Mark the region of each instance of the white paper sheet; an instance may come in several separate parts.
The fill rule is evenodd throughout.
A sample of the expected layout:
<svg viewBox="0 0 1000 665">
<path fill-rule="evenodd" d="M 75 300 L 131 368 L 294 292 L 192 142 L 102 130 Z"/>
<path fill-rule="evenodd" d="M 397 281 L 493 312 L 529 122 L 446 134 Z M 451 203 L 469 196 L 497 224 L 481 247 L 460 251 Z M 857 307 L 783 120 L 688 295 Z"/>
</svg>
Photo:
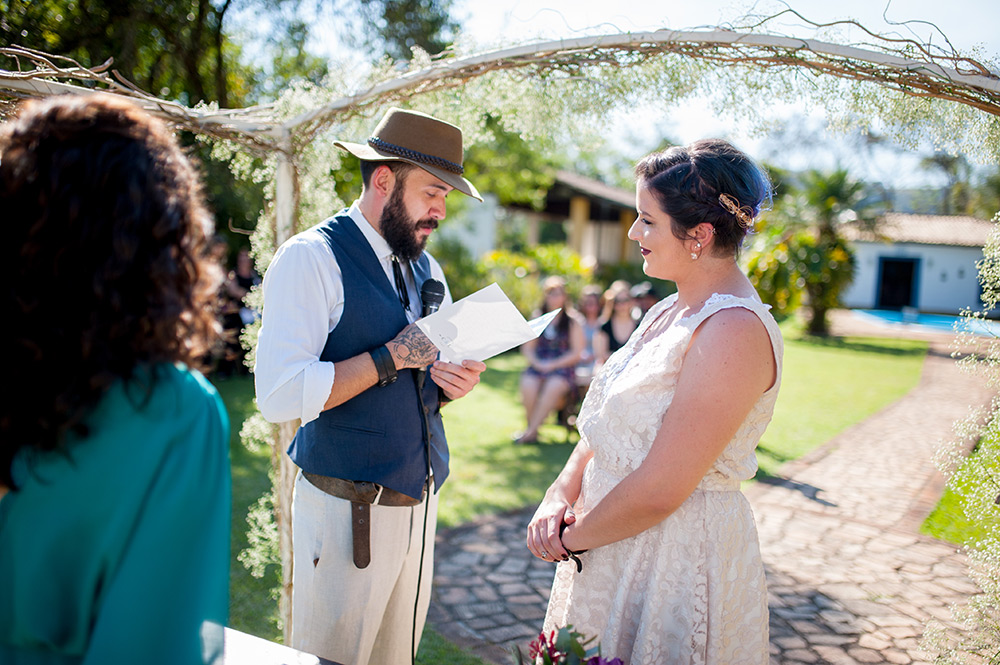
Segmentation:
<svg viewBox="0 0 1000 665">
<path fill-rule="evenodd" d="M 560 310 L 550 312 L 529 322 L 524 318 L 498 285 L 494 283 L 418 321 L 417 325 L 441 351 L 441 360 L 458 364 L 465 359 L 482 361 L 515 347 L 539 336 Z"/>
</svg>

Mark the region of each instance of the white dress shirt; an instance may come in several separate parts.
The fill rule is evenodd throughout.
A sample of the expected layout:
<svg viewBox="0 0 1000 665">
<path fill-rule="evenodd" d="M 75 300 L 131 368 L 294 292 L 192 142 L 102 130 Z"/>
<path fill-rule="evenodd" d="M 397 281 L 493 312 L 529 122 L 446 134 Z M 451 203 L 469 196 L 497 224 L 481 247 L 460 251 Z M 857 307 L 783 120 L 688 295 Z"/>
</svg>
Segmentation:
<svg viewBox="0 0 1000 665">
<path fill-rule="evenodd" d="M 334 363 L 318 359 L 330 333 L 340 321 L 344 306 L 344 294 L 341 269 L 326 239 L 321 234 L 305 232 L 292 237 L 277 250 L 263 280 L 264 306 L 254 369 L 256 395 L 259 409 L 266 420 L 277 423 L 298 419 L 304 424 L 317 418 L 330 394 L 335 378 Z M 390 285 L 396 290 L 391 265 L 392 252 L 384 238 L 370 225 L 355 201 L 347 212 L 371 246 L 382 266 Z M 411 267 L 406 262 L 402 266 L 410 297 L 411 307 L 407 314 L 410 323 L 419 318 L 421 306 Z M 432 277 L 446 284 L 443 305 L 453 302 L 440 264 L 428 254 Z"/>
</svg>

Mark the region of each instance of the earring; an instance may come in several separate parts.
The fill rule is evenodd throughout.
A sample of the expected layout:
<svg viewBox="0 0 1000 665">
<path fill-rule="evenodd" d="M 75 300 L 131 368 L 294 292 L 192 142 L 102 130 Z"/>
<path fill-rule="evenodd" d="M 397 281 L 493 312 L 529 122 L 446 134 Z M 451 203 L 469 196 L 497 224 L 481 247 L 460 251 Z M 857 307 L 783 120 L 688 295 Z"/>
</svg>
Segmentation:
<svg viewBox="0 0 1000 665">
<path fill-rule="evenodd" d="M 695 246 L 696 249 L 700 249 L 702 246 L 700 242 L 696 241 Z"/>
<path fill-rule="evenodd" d="M 699 255 L 693 252 L 690 255 L 692 260 L 697 260 Z"/>
</svg>

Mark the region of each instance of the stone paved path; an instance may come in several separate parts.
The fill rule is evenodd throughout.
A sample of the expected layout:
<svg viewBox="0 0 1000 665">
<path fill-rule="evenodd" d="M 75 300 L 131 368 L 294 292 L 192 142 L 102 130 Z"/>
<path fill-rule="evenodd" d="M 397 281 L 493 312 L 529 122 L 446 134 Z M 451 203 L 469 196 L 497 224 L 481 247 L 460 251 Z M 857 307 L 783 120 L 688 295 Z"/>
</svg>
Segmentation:
<svg viewBox="0 0 1000 665">
<path fill-rule="evenodd" d="M 923 663 L 929 658 L 917 647 L 928 618 L 950 619 L 949 606 L 977 590 L 965 574 L 965 561 L 955 546 L 920 535 L 917 528 L 939 498 L 943 481 L 930 460 L 942 441 L 950 437 L 953 423 L 967 414 L 970 406 L 988 403 L 991 396 L 980 380 L 959 371 L 949 356 L 948 336 L 933 337 L 920 383 L 911 393 L 867 420 L 847 430 L 810 455 L 782 467 L 782 478 L 771 484 L 758 483 L 747 490 L 757 520 L 768 581 L 772 663 Z M 514 663 L 510 650 L 517 644 L 526 652 L 526 645 L 540 630 L 554 567 L 529 556 L 522 539 L 533 509 L 527 509 L 438 534 L 435 593 L 428 619 L 441 634 L 492 663 Z"/>
</svg>

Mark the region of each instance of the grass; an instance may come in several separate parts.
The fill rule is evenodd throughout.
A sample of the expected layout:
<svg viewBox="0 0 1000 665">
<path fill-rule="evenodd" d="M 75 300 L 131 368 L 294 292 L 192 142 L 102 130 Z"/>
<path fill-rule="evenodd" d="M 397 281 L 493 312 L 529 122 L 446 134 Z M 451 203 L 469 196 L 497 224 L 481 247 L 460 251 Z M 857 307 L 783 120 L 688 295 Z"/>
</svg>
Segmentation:
<svg viewBox="0 0 1000 665">
<path fill-rule="evenodd" d="M 934 509 L 921 525 L 921 533 L 959 545 L 977 546 L 997 530 L 998 520 L 991 501 L 987 511 L 982 510 L 983 506 L 997 490 L 996 480 L 1000 477 L 1000 459 L 997 455 L 999 424 L 995 419 L 984 431 L 974 450 L 970 453 L 965 471 L 953 475 L 940 500 Z M 969 519 L 967 512 L 975 514 L 977 519 Z"/>
<path fill-rule="evenodd" d="M 959 545 L 963 545 L 973 541 L 977 541 L 986 535 L 986 530 L 981 526 L 967 519 L 963 506 L 963 500 L 962 495 L 947 487 L 942 497 L 934 509 L 921 525 L 920 532 L 927 535 Z"/>
<path fill-rule="evenodd" d="M 233 490 L 231 533 L 230 592 L 230 626 L 234 629 L 281 643 L 283 639 L 279 624 L 277 590 L 280 583 L 280 572 L 277 566 L 269 566 L 264 577 L 255 579 L 237 559 L 238 553 L 247 547 L 247 528 L 246 517 L 249 509 L 269 488 L 268 471 L 271 463 L 268 451 L 250 452 L 239 441 L 240 424 L 255 410 L 252 377 L 239 376 L 230 378 L 213 377 L 212 381 L 226 405 L 231 424 L 230 450 Z M 485 665 L 484 661 L 465 652 L 427 626 L 423 633 L 417 659 L 417 664 Z"/>
<path fill-rule="evenodd" d="M 280 571 L 277 566 L 269 566 L 263 578 L 254 578 L 237 558 L 238 554 L 247 547 L 247 526 L 246 518 L 248 510 L 270 487 L 268 473 L 270 466 L 270 456 L 267 451 L 251 452 L 240 443 L 239 434 L 241 424 L 255 409 L 252 377 L 239 376 L 231 378 L 211 378 L 226 405 L 231 425 L 230 451 L 233 495 L 231 530 L 230 595 L 230 626 L 243 632 L 273 640 L 280 637 L 278 626 L 277 590 L 280 584 Z"/>
<path fill-rule="evenodd" d="M 782 463 L 798 458 L 821 445 L 846 428 L 876 413 L 909 392 L 918 383 L 927 347 L 926 342 L 883 338 L 820 338 L 803 336 L 795 323 L 786 322 L 782 326 L 785 342 L 783 379 L 773 418 L 758 447 L 758 461 L 762 474 L 774 475 Z"/>
<path fill-rule="evenodd" d="M 807 453 L 850 425 L 860 421 L 904 395 L 918 382 L 926 347 L 924 343 L 890 339 L 820 339 L 804 337 L 792 325 L 785 325 L 786 345 L 783 382 L 774 417 L 758 452 L 762 473 L 775 473 L 782 463 Z M 565 430 L 551 423 L 542 427 L 539 446 L 513 446 L 509 435 L 523 426 L 524 415 L 517 394 L 518 378 L 526 363 L 519 353 L 509 353 L 490 360 L 481 384 L 469 396 L 443 408 L 451 452 L 451 473 L 439 504 L 439 525 L 441 529 L 538 503 L 576 443 L 567 439 Z M 214 380 L 228 408 L 232 422 L 233 505 L 230 626 L 278 642 L 281 638 L 277 623 L 277 601 L 271 590 L 278 585 L 278 572 L 273 565 L 263 579 L 252 578 L 235 556 L 246 546 L 246 510 L 268 489 L 268 453 L 249 453 L 238 441 L 239 424 L 253 409 L 253 389 L 250 377 Z M 477 665 L 483 661 L 466 654 L 429 628 L 426 629 L 417 662 Z"/>
</svg>

